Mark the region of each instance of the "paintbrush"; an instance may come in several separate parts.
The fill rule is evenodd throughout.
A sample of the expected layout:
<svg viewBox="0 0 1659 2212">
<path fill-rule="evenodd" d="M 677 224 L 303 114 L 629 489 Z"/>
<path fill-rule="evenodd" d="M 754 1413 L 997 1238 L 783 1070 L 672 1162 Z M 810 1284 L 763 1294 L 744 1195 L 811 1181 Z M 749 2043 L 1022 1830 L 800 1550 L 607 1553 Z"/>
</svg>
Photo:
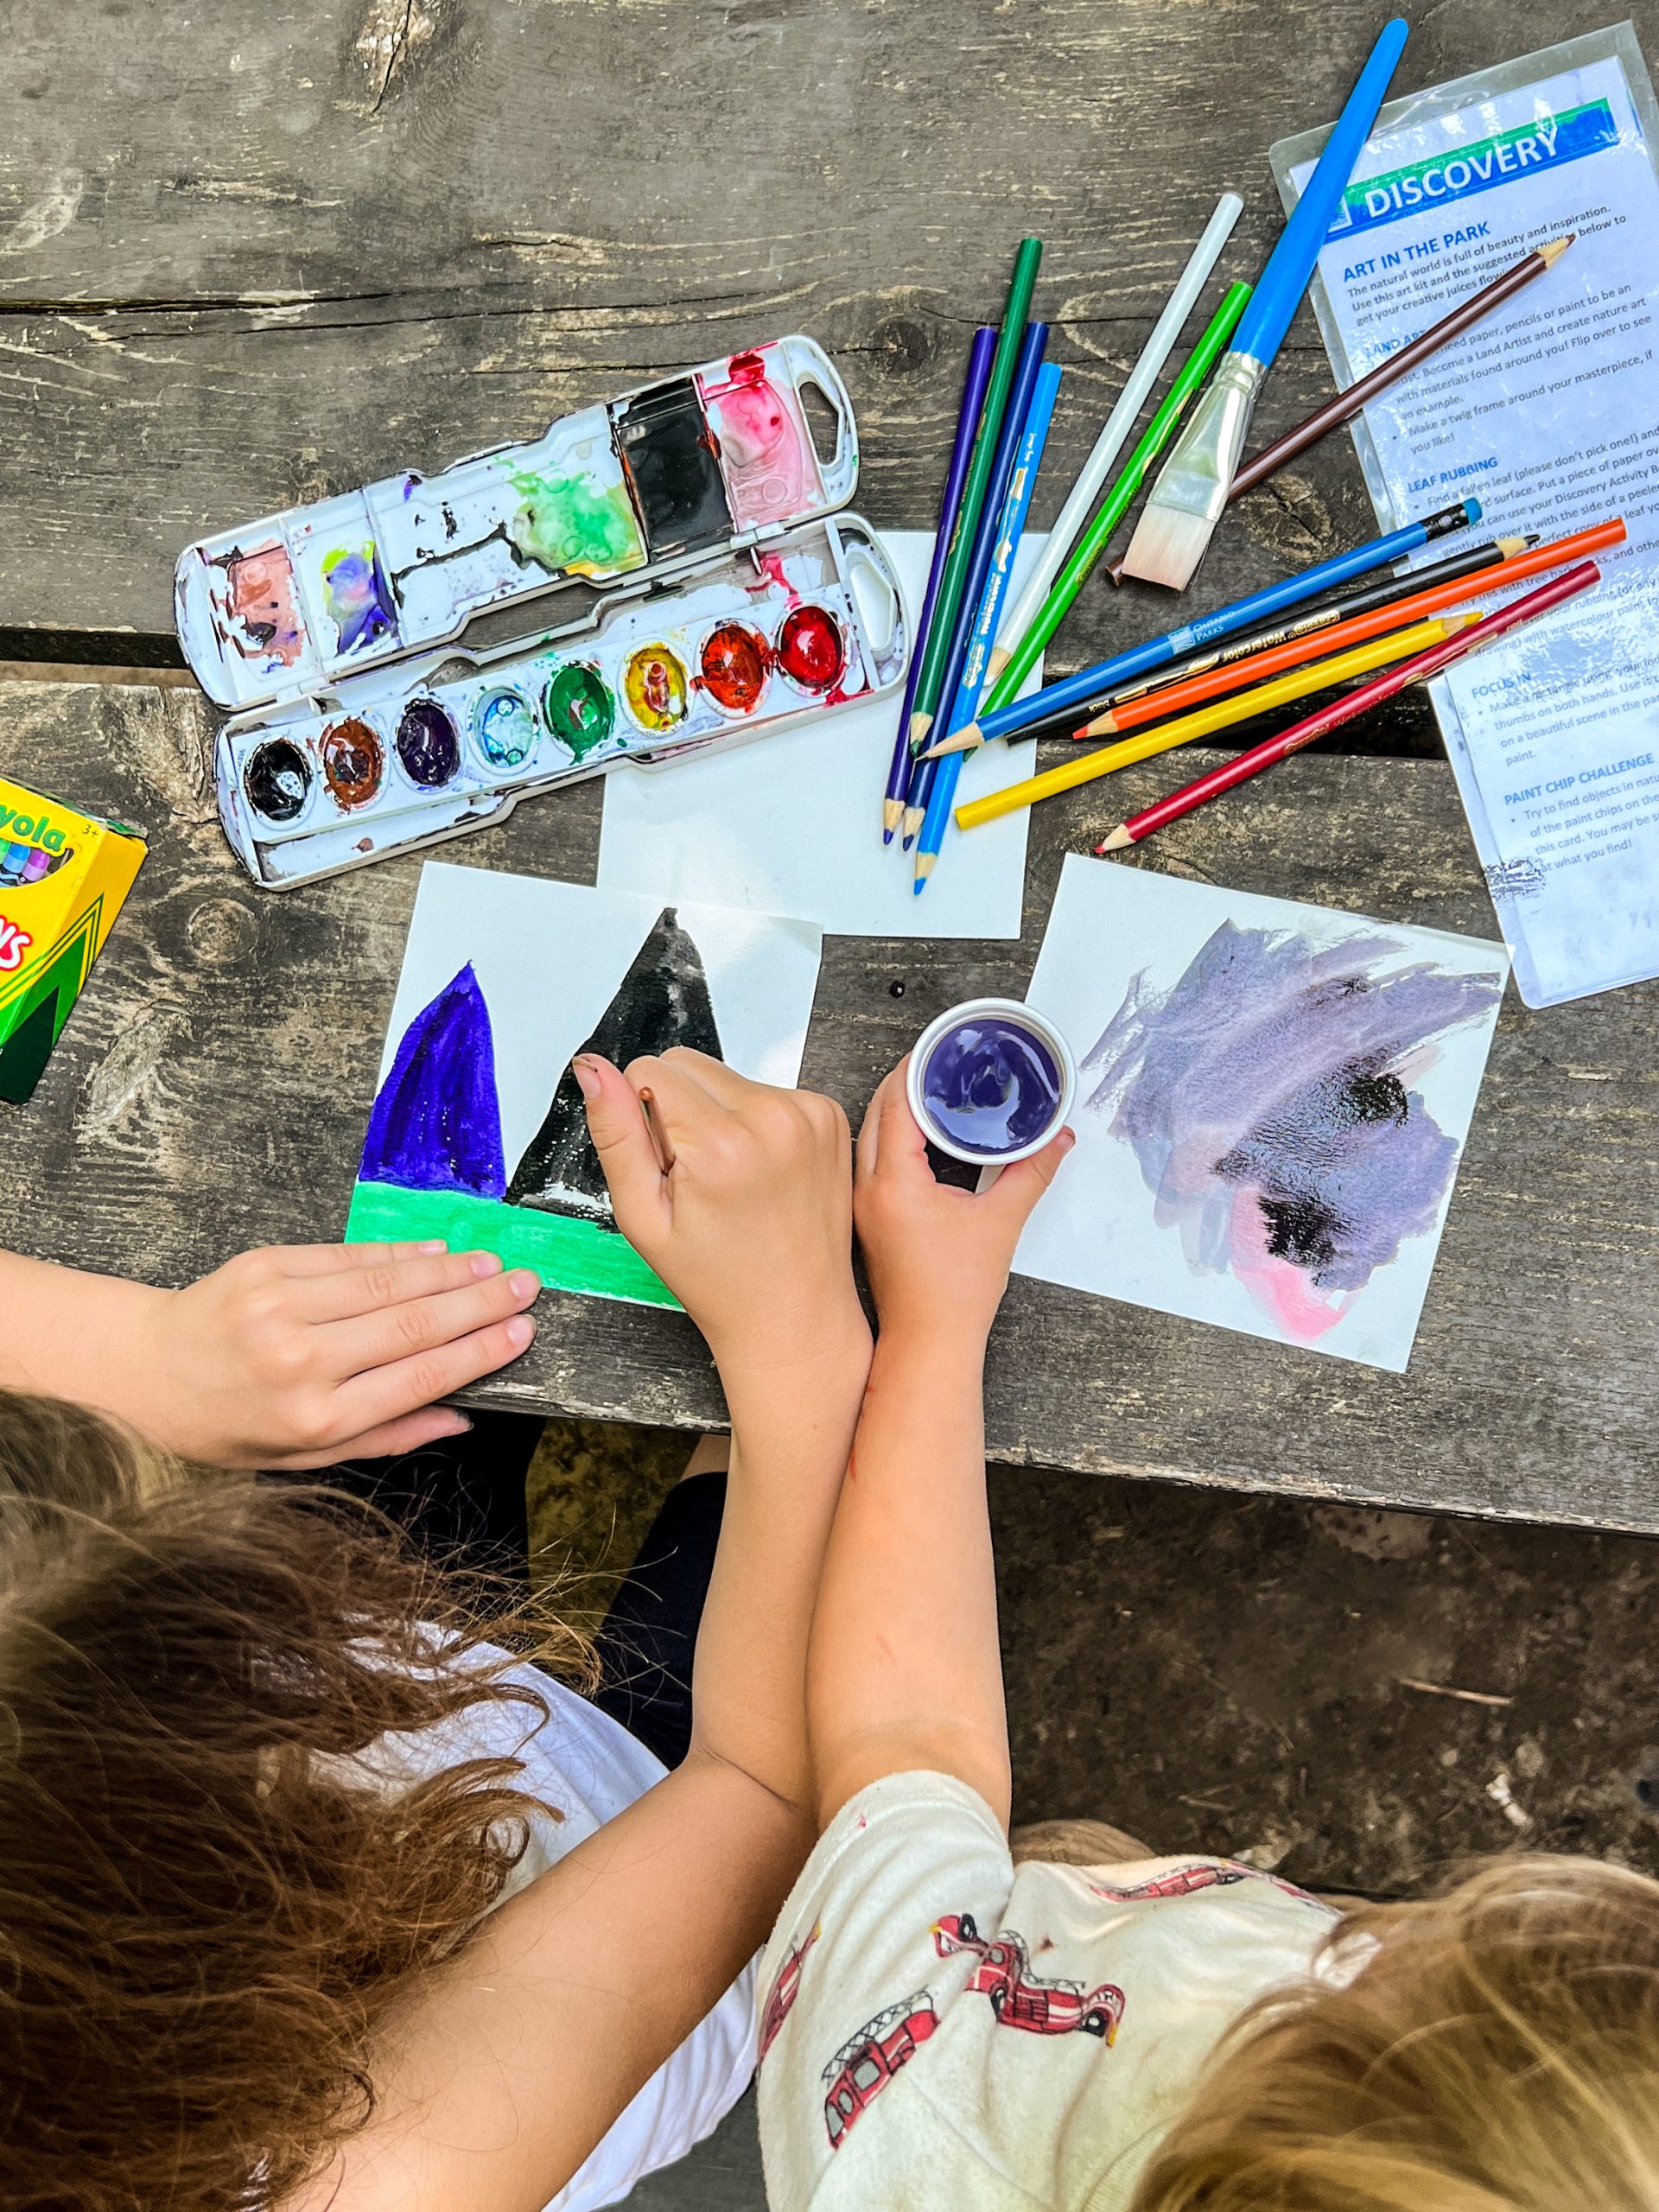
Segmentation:
<svg viewBox="0 0 1659 2212">
<path fill-rule="evenodd" d="M 1007 615 L 1001 638 L 989 656 L 988 681 L 994 683 L 1036 620 L 1109 474 L 1243 209 L 1237 194 L 1224 192 L 1133 367 L 1121 393 L 1051 529 L 1042 553 Z"/>
<path fill-rule="evenodd" d="M 1198 565 L 1225 505 L 1261 386 L 1311 279 L 1320 251 L 1408 35 L 1405 21 L 1395 18 L 1380 36 L 1273 251 L 1224 359 L 1161 472 L 1130 544 L 1126 563 L 1128 574 L 1178 590 L 1184 589 Z"/>
<path fill-rule="evenodd" d="M 1593 561 L 1580 563 L 1453 637 L 1362 685 L 1358 690 L 1227 762 L 1119 825 L 1094 849 L 1100 857 L 1128 848 L 1283 760 L 1411 685 L 1425 682 L 1506 632 L 1541 615 L 1599 582 L 1601 572 Z"/>
</svg>

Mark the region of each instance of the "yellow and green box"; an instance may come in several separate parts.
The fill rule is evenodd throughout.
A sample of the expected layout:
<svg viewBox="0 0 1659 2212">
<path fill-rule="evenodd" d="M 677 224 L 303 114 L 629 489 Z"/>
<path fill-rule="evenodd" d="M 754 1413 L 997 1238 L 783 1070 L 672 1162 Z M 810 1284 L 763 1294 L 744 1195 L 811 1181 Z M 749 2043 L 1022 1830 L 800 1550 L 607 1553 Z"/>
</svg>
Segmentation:
<svg viewBox="0 0 1659 2212">
<path fill-rule="evenodd" d="M 20 1103 L 29 1097 L 146 855 L 143 839 L 124 825 L 77 812 L 56 800 L 0 778 L 0 1100 Z"/>
</svg>

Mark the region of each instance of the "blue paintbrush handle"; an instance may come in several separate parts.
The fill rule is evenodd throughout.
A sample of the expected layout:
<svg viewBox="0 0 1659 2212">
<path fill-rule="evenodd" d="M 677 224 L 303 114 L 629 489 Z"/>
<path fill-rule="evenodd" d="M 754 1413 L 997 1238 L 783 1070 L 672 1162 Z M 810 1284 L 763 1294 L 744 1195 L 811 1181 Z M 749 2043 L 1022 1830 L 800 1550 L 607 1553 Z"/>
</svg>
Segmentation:
<svg viewBox="0 0 1659 2212">
<path fill-rule="evenodd" d="M 1382 31 L 1267 264 L 1231 342 L 1231 350 L 1268 365 L 1274 359 L 1308 284 L 1333 218 L 1381 105 L 1407 39 L 1408 28 L 1404 19 L 1395 19 Z"/>
</svg>

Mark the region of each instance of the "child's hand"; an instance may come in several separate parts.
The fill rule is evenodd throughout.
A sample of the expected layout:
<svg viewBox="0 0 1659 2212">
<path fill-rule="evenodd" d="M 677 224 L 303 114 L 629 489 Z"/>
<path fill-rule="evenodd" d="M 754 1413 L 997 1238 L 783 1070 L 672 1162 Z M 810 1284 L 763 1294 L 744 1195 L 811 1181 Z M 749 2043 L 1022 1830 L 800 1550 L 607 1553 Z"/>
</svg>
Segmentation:
<svg viewBox="0 0 1659 2212">
<path fill-rule="evenodd" d="M 230 1467 L 303 1469 L 408 1452 L 469 1427 L 464 1414 L 433 1402 L 506 1364 L 527 1348 L 536 1328 L 527 1312 L 541 1285 L 529 1270 L 504 1273 L 499 1258 L 486 1252 L 449 1254 L 440 1245 L 360 1244 L 265 1249 L 244 1254 L 185 1290 L 154 1293 L 129 1342 L 111 1347 L 121 1372 L 105 1398 L 147 1434 L 183 1456 Z"/>
<path fill-rule="evenodd" d="M 883 1332 L 925 1333 L 941 1326 L 956 1336 L 988 1335 L 1007 1282 L 1012 1256 L 1023 1226 L 1076 1140 L 1065 1128 L 1043 1151 L 1004 1169 L 992 1187 L 981 1194 L 938 1182 L 927 1159 L 925 1140 L 908 1107 L 904 1061 L 885 1078 L 867 1110 L 858 1141 L 855 1188 L 855 1219 Z"/>
<path fill-rule="evenodd" d="M 861 1343 L 868 1362 L 868 1333 L 851 1274 L 851 1144 L 846 1118 L 835 1102 L 812 1092 L 777 1089 L 746 1079 L 714 1058 L 677 1047 L 661 1057 L 636 1059 L 624 1073 L 598 1056 L 582 1054 L 574 1065 L 587 1102 L 589 1128 L 607 1180 L 619 1227 L 696 1321 L 721 1369 L 776 1370 Z M 647 1102 L 658 1137 L 645 1118 Z"/>
</svg>

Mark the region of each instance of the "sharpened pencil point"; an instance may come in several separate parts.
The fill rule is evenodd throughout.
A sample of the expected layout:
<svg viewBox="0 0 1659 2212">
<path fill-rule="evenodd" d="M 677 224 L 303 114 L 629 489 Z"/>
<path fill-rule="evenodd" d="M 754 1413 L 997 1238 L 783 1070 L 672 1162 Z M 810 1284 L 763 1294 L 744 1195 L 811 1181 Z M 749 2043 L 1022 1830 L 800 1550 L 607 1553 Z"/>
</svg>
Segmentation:
<svg viewBox="0 0 1659 2212">
<path fill-rule="evenodd" d="M 912 849 L 925 819 L 925 810 L 920 808 L 907 808 L 905 814 L 902 839 L 902 849 L 907 853 Z"/>
<path fill-rule="evenodd" d="M 994 647 L 988 658 L 987 667 L 987 687 L 993 685 L 1013 656 L 1011 652 L 1000 647 Z"/>
<path fill-rule="evenodd" d="M 1134 842 L 1126 826 L 1121 823 L 1095 849 L 1096 856 L 1104 856 L 1115 851 L 1128 848 Z"/>
<path fill-rule="evenodd" d="M 1540 257 L 1547 268 L 1552 265 L 1574 243 L 1576 233 L 1572 233 L 1548 244 L 1538 249 Z"/>
<path fill-rule="evenodd" d="M 933 719 L 930 713 L 918 712 L 912 715 L 909 730 L 909 741 L 913 752 L 926 737 Z"/>
<path fill-rule="evenodd" d="M 949 754 L 965 753 L 977 748 L 983 744 L 984 741 L 976 725 L 945 737 L 926 749 L 919 757 L 924 760 L 936 760 Z"/>
<path fill-rule="evenodd" d="M 937 863 L 937 855 L 925 851 L 918 855 L 915 865 L 915 874 L 912 887 L 913 895 L 919 895 L 924 889 Z"/>
</svg>

